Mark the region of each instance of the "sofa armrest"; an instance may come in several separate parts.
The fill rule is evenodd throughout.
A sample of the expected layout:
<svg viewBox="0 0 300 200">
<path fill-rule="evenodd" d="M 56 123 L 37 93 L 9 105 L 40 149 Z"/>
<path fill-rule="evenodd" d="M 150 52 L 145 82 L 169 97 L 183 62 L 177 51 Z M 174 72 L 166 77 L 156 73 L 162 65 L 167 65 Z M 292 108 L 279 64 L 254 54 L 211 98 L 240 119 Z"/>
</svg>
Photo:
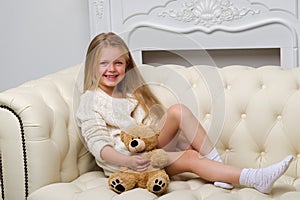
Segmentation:
<svg viewBox="0 0 300 200">
<path fill-rule="evenodd" d="M 34 191 L 44 186 L 52 183 L 72 181 L 82 174 L 95 168 L 95 163 L 93 158 L 86 149 L 81 140 L 78 127 L 75 119 L 74 110 L 76 110 L 81 92 L 80 71 L 81 65 L 72 67 L 66 69 L 33 81 L 28 82 L 16 88 L 11 89 L 0 94 L 0 120 L 1 124 L 0 131 L 1 169 L 2 181 L 1 188 L 2 196 L 6 199 L 13 200 L 26 199 L 28 195 Z"/>
<path fill-rule="evenodd" d="M 1 152 L 0 156 L 1 164 L 0 162 L 1 172 L 1 195 L 2 199 L 25 199 L 28 195 L 28 171 L 25 138 L 24 129 L 22 121 L 18 114 L 14 110 L 7 106 L 1 104 L 0 109 L 0 121 L 6 123 L 1 123 L 0 130 L 0 148 Z M 11 193 L 7 194 L 5 190 L 15 190 L 15 193 Z"/>
</svg>

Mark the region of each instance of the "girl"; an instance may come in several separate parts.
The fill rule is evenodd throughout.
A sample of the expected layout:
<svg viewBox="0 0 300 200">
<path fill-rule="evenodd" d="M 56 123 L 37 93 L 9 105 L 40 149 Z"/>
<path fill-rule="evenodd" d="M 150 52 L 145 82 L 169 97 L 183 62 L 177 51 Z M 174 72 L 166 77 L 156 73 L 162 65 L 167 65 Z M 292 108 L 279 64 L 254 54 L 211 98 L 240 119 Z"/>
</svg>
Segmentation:
<svg viewBox="0 0 300 200">
<path fill-rule="evenodd" d="M 232 184 L 237 184 L 252 187 L 263 193 L 269 193 L 273 184 L 288 168 L 292 160 L 292 156 L 288 156 L 280 162 L 262 169 L 240 168 L 223 164 L 218 153 L 209 139 L 205 131 L 199 122 L 188 108 L 183 105 L 179 104 L 174 105 L 165 110 L 160 106 L 161 104 L 145 83 L 138 70 L 128 48 L 122 39 L 114 33 L 103 33 L 96 36 L 91 42 L 88 48 L 86 56 L 84 82 L 84 93 L 81 97 L 77 115 L 84 139 L 90 152 L 94 155 L 98 165 L 102 168 L 107 176 L 116 171 L 122 166 L 141 172 L 148 168 L 150 161 L 138 155 L 130 155 L 121 141 L 119 135 L 120 131 L 131 125 L 139 123 L 149 124 L 152 123 L 158 124 L 161 131 L 158 141 L 158 148 L 162 148 L 167 149 L 170 161 L 169 164 L 165 169 L 169 176 L 172 176 L 184 172 L 191 172 L 196 174 L 202 178 L 213 182 L 217 186 L 225 188 L 232 188 Z M 175 146 L 182 146 L 182 143 L 176 139 L 180 130 L 189 142 L 189 146 L 180 152 L 175 151 Z"/>
</svg>

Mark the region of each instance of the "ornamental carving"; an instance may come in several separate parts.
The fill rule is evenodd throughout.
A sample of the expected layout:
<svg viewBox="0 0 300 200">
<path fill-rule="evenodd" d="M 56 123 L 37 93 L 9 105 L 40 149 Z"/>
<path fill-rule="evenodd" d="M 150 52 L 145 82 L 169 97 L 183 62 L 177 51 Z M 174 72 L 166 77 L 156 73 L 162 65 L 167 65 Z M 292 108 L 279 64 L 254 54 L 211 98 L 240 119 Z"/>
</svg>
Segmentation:
<svg viewBox="0 0 300 200">
<path fill-rule="evenodd" d="M 93 2 L 93 4 L 96 16 L 101 20 L 103 18 L 104 8 L 104 1 L 102 0 L 97 0 Z"/>
<path fill-rule="evenodd" d="M 183 3 L 180 10 L 171 9 L 163 11 L 158 14 L 159 16 L 164 17 L 169 16 L 177 20 L 185 23 L 194 22 L 194 24 L 198 24 L 206 27 L 210 27 L 214 25 L 221 24 L 224 22 L 231 22 L 235 20 L 239 19 L 247 15 L 252 15 L 259 14 L 260 10 L 253 10 L 249 8 L 239 8 L 233 5 L 232 1 L 226 0 L 192 0 L 191 2 L 187 2 Z"/>
</svg>

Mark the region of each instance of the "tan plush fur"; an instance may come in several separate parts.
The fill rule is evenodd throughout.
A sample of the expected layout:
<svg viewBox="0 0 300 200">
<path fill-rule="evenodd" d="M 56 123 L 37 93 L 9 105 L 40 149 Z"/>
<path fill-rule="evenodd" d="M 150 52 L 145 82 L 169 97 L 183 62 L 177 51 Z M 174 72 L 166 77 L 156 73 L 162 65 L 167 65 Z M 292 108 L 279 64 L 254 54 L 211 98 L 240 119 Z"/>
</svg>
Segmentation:
<svg viewBox="0 0 300 200">
<path fill-rule="evenodd" d="M 151 159 L 151 164 L 147 171 L 143 172 L 137 172 L 130 169 L 124 168 L 120 168 L 120 172 L 115 173 L 110 176 L 108 182 L 111 189 L 118 193 L 121 193 L 132 189 L 136 187 L 144 188 L 156 194 L 161 194 L 165 192 L 170 182 L 169 178 L 164 169 L 163 169 L 168 163 L 168 158 L 167 154 L 164 150 L 160 149 L 156 149 L 159 132 L 158 130 L 151 126 L 141 125 L 137 125 L 121 133 L 121 139 L 129 151 L 136 154 L 140 153 L 146 158 Z"/>
</svg>

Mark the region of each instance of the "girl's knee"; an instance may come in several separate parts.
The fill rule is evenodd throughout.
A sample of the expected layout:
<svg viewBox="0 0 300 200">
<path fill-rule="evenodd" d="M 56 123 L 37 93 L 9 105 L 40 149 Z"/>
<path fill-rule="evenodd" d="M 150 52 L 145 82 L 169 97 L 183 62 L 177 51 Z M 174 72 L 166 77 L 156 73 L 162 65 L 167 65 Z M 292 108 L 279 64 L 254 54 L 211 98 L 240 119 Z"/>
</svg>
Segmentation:
<svg viewBox="0 0 300 200">
<path fill-rule="evenodd" d="M 167 111 L 168 114 L 174 116 L 180 117 L 184 114 L 182 113 L 190 112 L 188 108 L 185 105 L 181 104 L 175 104 L 171 106 L 170 106 L 168 110 Z"/>
<path fill-rule="evenodd" d="M 169 107 L 169 110 L 175 111 L 179 112 L 178 111 L 184 110 L 182 109 L 186 109 L 188 108 L 184 105 L 179 103 L 178 104 L 174 104 Z"/>
<path fill-rule="evenodd" d="M 192 149 L 187 149 L 189 150 L 185 150 L 187 151 L 185 152 L 188 158 L 195 159 L 195 158 L 199 158 L 199 154 L 196 150 Z"/>
<path fill-rule="evenodd" d="M 192 149 L 188 149 L 188 151 L 187 149 L 183 155 L 185 158 L 186 159 L 190 161 L 194 161 L 195 159 L 199 159 L 199 154 L 196 150 Z"/>
<path fill-rule="evenodd" d="M 183 153 L 181 163 L 182 167 L 181 165 L 183 171 L 188 172 L 193 172 L 194 170 L 195 164 L 197 159 L 199 159 L 198 156 L 199 155 L 197 151 L 190 149 L 188 150 L 187 150 Z"/>
<path fill-rule="evenodd" d="M 170 113 L 175 112 L 179 112 L 181 109 L 181 104 L 173 104 L 175 105 L 171 105 L 168 109 L 169 114 Z"/>
<path fill-rule="evenodd" d="M 187 151 L 169 153 L 171 154 L 171 161 L 169 166 L 167 167 L 166 168 L 168 174 L 172 176 L 173 175 L 174 175 L 185 172 L 194 172 L 195 165 L 198 153 L 197 151 L 193 150 L 185 150 Z"/>
</svg>

